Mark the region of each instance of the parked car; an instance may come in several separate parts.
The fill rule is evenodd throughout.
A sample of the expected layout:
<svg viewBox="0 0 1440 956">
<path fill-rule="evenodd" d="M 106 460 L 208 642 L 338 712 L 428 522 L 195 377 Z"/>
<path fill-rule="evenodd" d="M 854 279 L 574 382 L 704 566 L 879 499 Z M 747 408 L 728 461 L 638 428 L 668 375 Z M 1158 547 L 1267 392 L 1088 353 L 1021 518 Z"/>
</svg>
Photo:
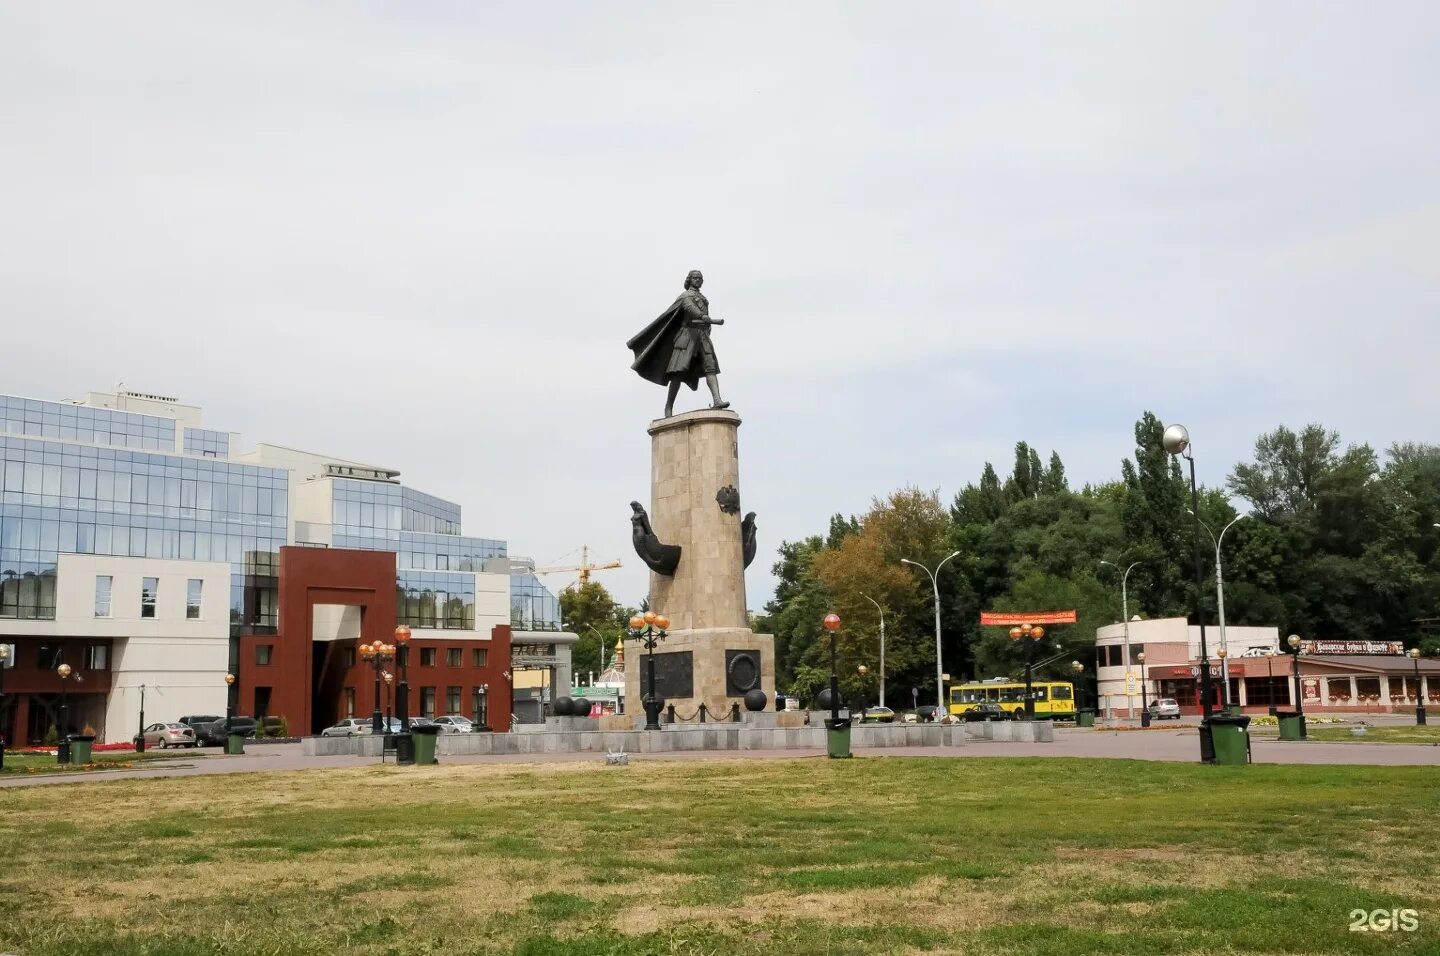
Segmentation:
<svg viewBox="0 0 1440 956">
<path fill-rule="evenodd" d="M 865 708 L 862 718 L 862 722 L 869 722 L 890 723 L 895 720 L 895 712 L 889 707 L 874 706 Z"/>
<path fill-rule="evenodd" d="M 454 734 L 471 733 L 474 729 L 472 721 L 461 715 L 445 715 L 436 719 L 435 723 L 441 726 L 441 734 Z"/>
<path fill-rule="evenodd" d="M 915 712 L 920 722 L 933 722 L 939 717 L 944 715 L 944 711 L 935 705 L 922 705 L 916 708 Z"/>
<path fill-rule="evenodd" d="M 1001 706 L 997 701 L 983 701 L 976 704 L 961 715 L 964 722 L 972 722 L 1001 721 L 1014 719 L 1014 714 Z"/>
<path fill-rule="evenodd" d="M 224 746 L 229 733 L 236 733 L 246 737 L 254 737 L 257 724 L 255 718 L 247 716 L 229 717 L 229 729 L 227 733 L 227 719 L 223 717 L 195 729 L 199 746 Z"/>
<path fill-rule="evenodd" d="M 178 718 L 178 722 L 190 727 L 191 729 L 196 731 L 197 739 L 201 734 L 201 728 L 205 725 L 218 721 L 223 721 L 224 717 L 217 715 L 189 715 Z"/>
<path fill-rule="evenodd" d="M 322 730 L 321 737 L 335 737 L 339 736 L 348 737 L 363 735 L 368 735 L 372 733 L 372 727 L 370 719 L 352 718 L 344 718 L 333 725 Z"/>
<path fill-rule="evenodd" d="M 173 746 L 193 747 L 197 746 L 197 739 L 194 731 L 184 724 L 177 722 L 152 723 L 132 739 L 138 748 L 141 736 L 144 737 L 146 747 L 156 747 L 163 749 Z"/>
<path fill-rule="evenodd" d="M 1175 699 L 1161 698 L 1153 701 L 1148 705 L 1152 719 L 1179 719 L 1180 711 L 1178 703 Z"/>
</svg>

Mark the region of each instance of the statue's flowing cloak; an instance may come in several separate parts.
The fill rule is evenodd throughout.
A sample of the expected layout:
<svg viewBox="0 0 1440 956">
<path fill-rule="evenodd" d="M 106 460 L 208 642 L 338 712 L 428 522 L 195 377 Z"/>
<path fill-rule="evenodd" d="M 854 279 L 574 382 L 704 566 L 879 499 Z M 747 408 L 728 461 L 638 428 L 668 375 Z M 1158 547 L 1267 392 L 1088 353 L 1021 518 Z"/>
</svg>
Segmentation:
<svg viewBox="0 0 1440 956">
<path fill-rule="evenodd" d="M 709 342 L 708 328 L 704 325 L 692 326 L 687 320 L 687 315 L 707 316 L 709 303 L 697 291 L 688 290 L 676 298 L 673 305 L 626 343 L 636 357 L 631 367 L 643 378 L 662 386 L 677 378 L 694 390 L 707 371 L 718 372 L 718 365 Z"/>
</svg>

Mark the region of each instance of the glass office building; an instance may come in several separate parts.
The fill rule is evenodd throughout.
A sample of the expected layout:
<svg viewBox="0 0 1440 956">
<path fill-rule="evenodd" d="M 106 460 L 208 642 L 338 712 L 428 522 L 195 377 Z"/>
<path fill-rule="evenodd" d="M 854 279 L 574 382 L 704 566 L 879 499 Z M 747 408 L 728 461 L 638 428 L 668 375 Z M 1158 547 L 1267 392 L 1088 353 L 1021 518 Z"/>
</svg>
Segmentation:
<svg viewBox="0 0 1440 956">
<path fill-rule="evenodd" d="M 54 620 L 59 553 L 229 562 L 232 570 L 230 604 L 231 636 L 274 633 L 278 625 L 278 552 L 294 539 L 288 507 L 292 480 L 301 483 L 300 472 L 236 460 L 231 435 L 166 416 L 0 395 L 0 618 Z M 396 552 L 398 622 L 421 628 L 470 630 L 476 628 L 476 572 L 510 568 L 505 541 L 461 535 L 461 506 L 387 480 L 332 477 L 332 547 Z M 511 620 L 514 626 L 538 630 L 559 630 L 559 602 L 533 574 L 517 574 L 510 577 Z"/>
<path fill-rule="evenodd" d="M 67 553 L 228 562 L 232 568 L 230 615 L 234 633 L 270 633 L 277 626 L 276 585 L 278 550 L 287 538 L 288 471 L 176 453 L 176 422 L 161 417 L 4 396 L 0 405 L 0 618 L 53 620 L 58 554 Z"/>
</svg>

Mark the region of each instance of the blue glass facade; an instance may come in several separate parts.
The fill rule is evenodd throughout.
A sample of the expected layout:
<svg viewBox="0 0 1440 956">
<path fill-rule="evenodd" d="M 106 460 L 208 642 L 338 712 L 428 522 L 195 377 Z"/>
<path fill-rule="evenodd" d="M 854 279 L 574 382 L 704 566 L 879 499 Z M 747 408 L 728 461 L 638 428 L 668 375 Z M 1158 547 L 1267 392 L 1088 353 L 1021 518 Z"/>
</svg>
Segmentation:
<svg viewBox="0 0 1440 956">
<path fill-rule="evenodd" d="M 227 432 L 185 427 L 183 431 L 183 449 L 184 453 L 208 457 L 229 458 L 229 436 Z"/>
<path fill-rule="evenodd" d="M 165 441 L 168 425 L 169 447 L 174 448 L 174 421 L 126 413 L 108 424 L 104 440 L 122 447 L 103 447 L 78 442 L 100 440 L 99 419 L 70 417 L 75 406 L 31 400 L 4 399 L 6 414 L 0 448 L 0 618 L 53 619 L 58 554 L 71 553 L 228 562 L 232 566 L 231 623 L 237 633 L 266 632 L 277 625 L 276 586 L 278 551 L 287 535 L 288 472 L 204 458 L 130 450 L 130 442 Z M 9 417 L 17 402 L 40 424 L 42 437 L 19 437 L 11 433 L 17 420 Z M 53 421 L 61 431 L 52 437 L 44 432 Z"/>
<path fill-rule="evenodd" d="M 181 453 L 176 452 L 176 420 L 155 416 L 0 395 L 0 618 L 54 619 L 58 555 L 66 553 L 227 562 L 232 570 L 230 602 L 232 634 L 273 633 L 278 625 L 278 553 L 288 540 L 289 471 L 230 461 L 229 433 L 184 427 Z M 471 629 L 476 626 L 475 572 L 483 571 L 487 560 L 508 556 L 505 541 L 461 536 L 461 506 L 391 482 L 333 478 L 333 547 L 396 552 L 399 620 L 413 627 Z M 534 575 L 511 576 L 511 620 L 517 628 L 558 630 L 559 602 Z"/>
<path fill-rule="evenodd" d="M 170 419 L 109 409 L 84 407 L 66 403 L 0 396 L 0 431 L 10 435 L 39 437 L 104 445 L 113 447 L 173 452 L 176 448 L 176 422 Z"/>
</svg>

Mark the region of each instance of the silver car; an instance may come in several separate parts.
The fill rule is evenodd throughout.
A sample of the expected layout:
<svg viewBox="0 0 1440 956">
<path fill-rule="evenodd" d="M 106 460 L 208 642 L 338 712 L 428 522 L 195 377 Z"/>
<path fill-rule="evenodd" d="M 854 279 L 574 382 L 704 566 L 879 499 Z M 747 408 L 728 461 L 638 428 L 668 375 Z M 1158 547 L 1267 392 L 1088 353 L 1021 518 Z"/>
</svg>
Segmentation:
<svg viewBox="0 0 1440 956">
<path fill-rule="evenodd" d="M 322 730 L 321 736 L 326 737 L 368 735 L 372 733 L 372 726 L 370 719 L 347 718 L 339 721 L 335 724 Z"/>
<path fill-rule="evenodd" d="M 435 718 L 435 723 L 440 726 L 442 734 L 461 734 L 473 732 L 474 728 L 473 723 L 466 717 L 459 715 L 448 715 Z"/>
<path fill-rule="evenodd" d="M 165 749 L 172 746 L 193 747 L 197 746 L 197 739 L 192 728 L 184 724 L 175 722 L 149 724 L 142 732 L 147 748 L 154 747 Z M 135 745 L 139 744 L 140 734 L 134 738 Z"/>
<path fill-rule="evenodd" d="M 1151 701 L 1149 708 L 1152 719 L 1179 719 L 1181 715 L 1178 703 L 1175 699 L 1167 698 L 1162 698 Z"/>
</svg>

